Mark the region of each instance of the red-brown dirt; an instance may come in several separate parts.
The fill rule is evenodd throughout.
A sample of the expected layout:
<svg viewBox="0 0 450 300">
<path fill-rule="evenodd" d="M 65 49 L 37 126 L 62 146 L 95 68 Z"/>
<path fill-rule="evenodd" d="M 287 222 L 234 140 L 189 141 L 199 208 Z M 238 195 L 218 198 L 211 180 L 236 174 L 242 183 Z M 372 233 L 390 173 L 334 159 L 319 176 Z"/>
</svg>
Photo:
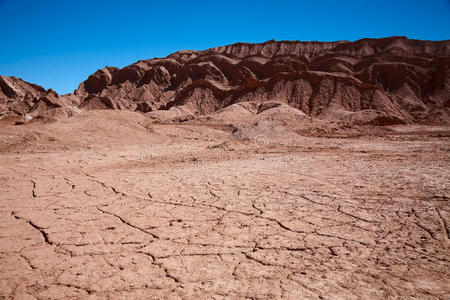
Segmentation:
<svg viewBox="0 0 450 300">
<path fill-rule="evenodd" d="M 448 42 L 418 41 L 396 38 L 329 43 L 272 41 L 261 44 L 238 44 L 201 51 L 180 51 L 166 58 L 139 62 L 123 69 L 107 67 L 90 76 L 73 94 L 61 95 L 12 77 L 0 77 L 0 299 L 163 299 L 450 299 L 450 172 Z"/>
<path fill-rule="evenodd" d="M 138 112 L 118 111 L 92 111 L 47 124 L 36 123 L 0 126 L 1 151 L 0 160 L 0 297 L 24 299 L 97 298 L 224 298 L 343 299 L 448 299 L 450 292 L 449 232 L 450 216 L 449 198 L 450 186 L 449 127 L 401 125 L 357 130 L 320 126 L 306 122 L 304 128 L 291 129 L 275 119 L 260 117 L 271 109 L 248 117 L 250 122 L 237 122 L 228 125 L 199 123 L 155 124 Z"/>
</svg>

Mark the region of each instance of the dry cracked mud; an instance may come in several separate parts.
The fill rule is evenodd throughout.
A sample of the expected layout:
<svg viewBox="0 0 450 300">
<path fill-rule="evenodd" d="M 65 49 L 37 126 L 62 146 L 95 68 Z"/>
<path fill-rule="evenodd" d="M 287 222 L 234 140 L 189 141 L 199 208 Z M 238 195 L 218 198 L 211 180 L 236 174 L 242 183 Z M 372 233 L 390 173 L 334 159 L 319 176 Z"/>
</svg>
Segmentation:
<svg viewBox="0 0 450 300">
<path fill-rule="evenodd" d="M 153 144 L 144 140 L 140 143 L 89 148 L 7 152 L 0 155 L 0 298 L 30 299 L 91 298 L 180 298 L 387 299 L 450 299 L 449 239 L 450 209 L 448 204 L 450 189 L 448 137 L 433 137 L 429 135 L 401 135 L 390 137 L 330 138 L 304 137 L 295 145 L 226 140 L 219 136 L 207 139 L 196 126 L 184 126 L 193 138 Z"/>
</svg>

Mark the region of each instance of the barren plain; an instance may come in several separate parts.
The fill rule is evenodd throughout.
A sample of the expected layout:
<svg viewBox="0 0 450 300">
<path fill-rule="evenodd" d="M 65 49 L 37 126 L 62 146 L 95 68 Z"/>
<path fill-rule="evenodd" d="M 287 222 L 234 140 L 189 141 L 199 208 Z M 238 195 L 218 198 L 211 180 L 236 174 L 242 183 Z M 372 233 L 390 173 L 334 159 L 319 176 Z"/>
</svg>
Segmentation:
<svg viewBox="0 0 450 300">
<path fill-rule="evenodd" d="M 252 124 L 259 129 L 209 124 L 151 124 L 142 114 L 116 111 L 94 111 L 53 123 L 1 126 L 2 149 L 0 156 L 0 299 L 59 299 L 65 297 L 97 299 L 199 298 L 286 299 L 450 299 L 449 227 L 450 159 L 449 128 L 444 126 L 401 125 L 385 127 L 377 134 L 355 134 L 310 132 L 306 133 L 280 132 L 268 123 Z"/>
</svg>

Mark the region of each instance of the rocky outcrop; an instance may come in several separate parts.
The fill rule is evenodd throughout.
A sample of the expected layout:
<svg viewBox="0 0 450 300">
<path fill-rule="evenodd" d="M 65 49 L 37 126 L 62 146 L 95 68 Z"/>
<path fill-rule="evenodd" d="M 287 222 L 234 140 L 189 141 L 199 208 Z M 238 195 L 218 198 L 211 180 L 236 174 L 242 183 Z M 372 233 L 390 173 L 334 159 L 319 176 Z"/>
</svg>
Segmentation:
<svg viewBox="0 0 450 300">
<path fill-rule="evenodd" d="M 77 107 L 78 103 L 78 98 L 71 95 L 59 96 L 56 92 L 51 89 L 46 90 L 40 86 L 26 82 L 16 77 L 10 77 L 0 76 L 0 120 L 4 122 L 20 124 L 27 122 L 35 118 L 39 118 L 52 119 L 59 116 L 68 116 L 75 112 L 79 111 Z"/>
<path fill-rule="evenodd" d="M 31 108 L 35 105 L 35 101 L 40 98 L 45 96 L 47 92 L 43 87 L 28 83 L 16 77 L 6 77 L 0 75 L 0 118 L 10 118 L 19 115 L 23 115 L 31 110 Z"/>
<path fill-rule="evenodd" d="M 427 41 L 411 40 L 404 37 L 391 37 L 380 39 L 364 39 L 354 42 L 341 41 L 333 42 L 270 41 L 259 44 L 240 43 L 201 51 L 180 51 L 161 59 L 142 60 L 124 68 L 106 67 L 96 72 L 83 82 L 73 94 L 62 96 L 78 104 L 81 109 L 124 109 L 146 113 L 161 110 L 168 110 L 174 107 L 183 107 L 196 115 L 210 114 L 236 103 L 247 101 L 258 103 L 272 101 L 284 102 L 312 117 L 329 119 L 350 120 L 364 116 L 374 116 L 373 124 L 424 123 L 450 123 L 449 103 L 450 95 L 450 41 Z M 15 95 L 9 89 L 5 88 L 4 95 Z"/>
</svg>

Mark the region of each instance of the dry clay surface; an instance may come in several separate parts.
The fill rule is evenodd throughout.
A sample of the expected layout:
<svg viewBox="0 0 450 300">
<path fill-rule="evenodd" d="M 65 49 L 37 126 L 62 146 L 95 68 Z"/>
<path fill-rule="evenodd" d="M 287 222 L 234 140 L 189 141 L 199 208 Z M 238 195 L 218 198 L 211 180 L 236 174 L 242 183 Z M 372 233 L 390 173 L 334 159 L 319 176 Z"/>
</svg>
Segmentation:
<svg viewBox="0 0 450 300">
<path fill-rule="evenodd" d="M 209 298 L 362 299 L 450 299 L 449 231 L 450 217 L 449 197 L 450 187 L 448 137 L 412 133 L 406 129 L 390 137 L 329 138 L 299 137 L 294 145 L 274 144 L 261 138 L 257 142 L 227 139 L 223 130 L 192 125 L 154 125 L 157 132 L 173 132 L 157 142 L 144 138 L 132 145 L 114 145 L 91 148 L 6 151 L 0 157 L 0 298 L 40 299 L 72 297 L 81 298 Z"/>
</svg>

